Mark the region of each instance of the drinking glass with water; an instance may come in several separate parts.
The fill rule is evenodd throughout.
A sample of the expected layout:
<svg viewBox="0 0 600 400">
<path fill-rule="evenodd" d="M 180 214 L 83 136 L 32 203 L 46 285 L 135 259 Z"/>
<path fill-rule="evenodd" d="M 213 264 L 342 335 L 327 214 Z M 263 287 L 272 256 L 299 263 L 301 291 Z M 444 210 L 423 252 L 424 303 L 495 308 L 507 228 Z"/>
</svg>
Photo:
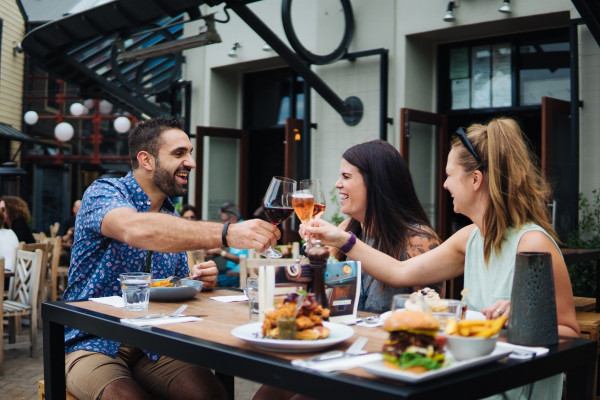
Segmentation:
<svg viewBox="0 0 600 400">
<path fill-rule="evenodd" d="M 132 272 L 128 273 L 124 273 L 120 274 L 120 279 L 123 299 L 126 310 L 145 310 L 148 308 L 149 300 L 151 277 L 150 273 L 142 272 Z"/>
</svg>

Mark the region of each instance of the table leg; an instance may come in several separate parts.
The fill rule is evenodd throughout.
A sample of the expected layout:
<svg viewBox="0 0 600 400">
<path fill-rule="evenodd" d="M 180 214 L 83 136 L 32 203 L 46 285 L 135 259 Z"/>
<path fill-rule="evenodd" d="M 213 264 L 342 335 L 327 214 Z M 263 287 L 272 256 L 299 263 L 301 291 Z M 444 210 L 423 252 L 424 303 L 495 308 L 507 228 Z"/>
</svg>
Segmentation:
<svg viewBox="0 0 600 400">
<path fill-rule="evenodd" d="M 43 318 L 43 358 L 44 366 L 45 398 L 49 400 L 60 399 L 65 399 L 66 394 L 65 373 L 65 363 L 64 326 L 60 324 L 51 321 L 44 315 L 47 318 Z"/>
<path fill-rule="evenodd" d="M 225 388 L 227 395 L 228 400 L 234 400 L 234 387 L 235 385 L 233 376 L 221 373 L 222 372 L 215 371 L 215 375 L 221 382 Z"/>
<path fill-rule="evenodd" d="M 586 355 L 581 361 L 578 368 L 574 369 L 568 370 L 566 374 L 567 378 L 566 383 L 566 400 L 595 399 L 595 387 L 594 383 L 596 372 L 596 363 L 597 353 L 595 350 L 594 352 Z"/>
</svg>

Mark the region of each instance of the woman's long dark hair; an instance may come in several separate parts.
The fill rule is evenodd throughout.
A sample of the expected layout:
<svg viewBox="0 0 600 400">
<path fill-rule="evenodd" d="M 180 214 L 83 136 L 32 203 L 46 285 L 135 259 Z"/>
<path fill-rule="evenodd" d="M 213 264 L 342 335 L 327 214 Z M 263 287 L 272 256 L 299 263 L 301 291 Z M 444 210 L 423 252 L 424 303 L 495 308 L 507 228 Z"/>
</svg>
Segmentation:
<svg viewBox="0 0 600 400">
<path fill-rule="evenodd" d="M 402 156 L 391 144 L 382 140 L 374 140 L 350 147 L 343 155 L 343 159 L 358 169 L 362 176 L 366 187 L 367 197 L 367 203 L 364 222 L 362 228 L 359 221 L 352 218 L 345 230 L 354 232 L 358 236 L 366 237 L 373 240 L 373 247 L 399 260 L 406 246 L 408 237 L 417 234 L 422 234 L 437 237 L 422 206 L 417 197 L 413 182 L 407 166 Z"/>
</svg>

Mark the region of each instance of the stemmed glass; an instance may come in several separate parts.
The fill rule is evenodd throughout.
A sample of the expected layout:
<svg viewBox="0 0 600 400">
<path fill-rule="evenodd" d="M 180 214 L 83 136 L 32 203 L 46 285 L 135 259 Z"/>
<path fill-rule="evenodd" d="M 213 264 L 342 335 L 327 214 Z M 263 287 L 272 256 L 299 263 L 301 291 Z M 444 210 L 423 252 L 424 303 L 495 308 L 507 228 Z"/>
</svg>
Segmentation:
<svg viewBox="0 0 600 400">
<path fill-rule="evenodd" d="M 299 186 L 299 190 L 307 190 L 313 195 L 314 201 L 314 206 L 311 219 L 315 219 L 320 217 L 324 213 L 326 205 L 326 200 L 323 189 L 321 183 L 320 179 L 308 179 L 300 181 Z"/>
<path fill-rule="evenodd" d="M 288 178 L 276 176 L 272 178 L 263 201 L 263 208 L 268 219 L 272 224 L 276 226 L 290 217 L 294 210 L 292 206 L 292 195 L 296 189 L 296 181 Z M 269 247 L 265 252 L 261 253 L 263 256 L 271 258 L 282 258 L 281 253 Z"/>
</svg>

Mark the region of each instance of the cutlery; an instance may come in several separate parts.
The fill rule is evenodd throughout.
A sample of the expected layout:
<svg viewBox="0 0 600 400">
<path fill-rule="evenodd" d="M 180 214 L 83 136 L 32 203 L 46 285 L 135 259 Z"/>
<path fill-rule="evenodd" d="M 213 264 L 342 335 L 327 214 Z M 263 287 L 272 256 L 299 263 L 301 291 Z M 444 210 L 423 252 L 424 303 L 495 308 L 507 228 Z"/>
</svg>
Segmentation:
<svg viewBox="0 0 600 400">
<path fill-rule="evenodd" d="M 133 317 L 134 320 L 149 319 L 155 319 L 168 317 L 169 318 L 173 317 L 177 317 L 187 308 L 187 304 L 184 304 L 181 306 L 176 310 L 170 314 L 158 313 L 150 314 L 134 318 Z"/>
<path fill-rule="evenodd" d="M 361 336 L 344 352 L 338 350 L 329 352 L 312 357 L 305 360 L 294 360 L 301 364 L 308 364 L 340 358 L 355 356 L 361 354 L 362 349 L 367 342 L 369 338 Z"/>
</svg>

